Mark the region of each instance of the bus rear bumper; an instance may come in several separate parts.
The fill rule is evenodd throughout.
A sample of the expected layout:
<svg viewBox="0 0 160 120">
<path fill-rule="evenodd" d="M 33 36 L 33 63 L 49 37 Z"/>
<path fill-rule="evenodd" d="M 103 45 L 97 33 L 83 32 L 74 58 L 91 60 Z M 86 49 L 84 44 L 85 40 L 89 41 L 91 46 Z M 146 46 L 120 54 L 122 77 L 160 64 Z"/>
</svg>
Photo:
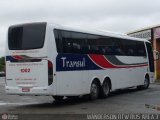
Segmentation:
<svg viewBox="0 0 160 120">
<path fill-rule="evenodd" d="M 44 95 L 51 95 L 49 96 L 54 95 L 56 95 L 56 92 L 52 89 L 50 88 L 52 87 L 31 87 L 33 88 L 25 87 L 26 88 L 20 87 L 10 87 L 6 86 L 5 89 L 6 93 L 10 95 L 33 95 L 37 96 Z"/>
</svg>

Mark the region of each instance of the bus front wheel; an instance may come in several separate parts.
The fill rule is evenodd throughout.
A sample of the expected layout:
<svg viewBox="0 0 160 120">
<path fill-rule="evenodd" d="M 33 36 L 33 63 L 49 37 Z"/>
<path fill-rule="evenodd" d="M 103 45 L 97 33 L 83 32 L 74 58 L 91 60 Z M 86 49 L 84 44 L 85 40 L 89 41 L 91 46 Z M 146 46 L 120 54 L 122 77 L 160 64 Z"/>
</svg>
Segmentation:
<svg viewBox="0 0 160 120">
<path fill-rule="evenodd" d="M 137 86 L 137 88 L 141 90 L 142 89 L 147 89 L 149 87 L 150 83 L 149 77 L 147 75 L 144 80 L 144 84 L 140 86 Z"/>
<path fill-rule="evenodd" d="M 147 77 L 145 77 L 143 88 L 146 89 L 149 87 L 150 83 L 149 78 Z"/>
</svg>

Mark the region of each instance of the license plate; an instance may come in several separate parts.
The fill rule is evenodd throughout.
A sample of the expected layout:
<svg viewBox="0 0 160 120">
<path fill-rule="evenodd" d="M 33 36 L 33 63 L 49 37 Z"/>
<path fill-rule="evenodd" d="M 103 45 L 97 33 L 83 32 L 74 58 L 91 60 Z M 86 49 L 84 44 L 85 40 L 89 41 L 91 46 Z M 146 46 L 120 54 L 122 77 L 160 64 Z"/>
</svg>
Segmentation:
<svg viewBox="0 0 160 120">
<path fill-rule="evenodd" d="M 30 92 L 30 88 L 22 88 L 22 92 Z"/>
</svg>

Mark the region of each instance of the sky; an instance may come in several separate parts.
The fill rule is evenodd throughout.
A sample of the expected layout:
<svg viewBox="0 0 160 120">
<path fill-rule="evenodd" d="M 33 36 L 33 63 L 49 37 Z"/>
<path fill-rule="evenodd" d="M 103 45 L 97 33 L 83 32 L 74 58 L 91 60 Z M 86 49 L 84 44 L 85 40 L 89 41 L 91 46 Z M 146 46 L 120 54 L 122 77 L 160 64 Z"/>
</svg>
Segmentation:
<svg viewBox="0 0 160 120">
<path fill-rule="evenodd" d="M 15 24 L 34 22 L 43 22 L 56 23 L 62 25 L 76 28 L 87 29 L 103 30 L 115 32 L 126 33 L 138 29 L 155 25 L 160 24 L 160 0 L 0 0 L 0 56 L 5 56 L 5 45 L 8 27 Z"/>
</svg>

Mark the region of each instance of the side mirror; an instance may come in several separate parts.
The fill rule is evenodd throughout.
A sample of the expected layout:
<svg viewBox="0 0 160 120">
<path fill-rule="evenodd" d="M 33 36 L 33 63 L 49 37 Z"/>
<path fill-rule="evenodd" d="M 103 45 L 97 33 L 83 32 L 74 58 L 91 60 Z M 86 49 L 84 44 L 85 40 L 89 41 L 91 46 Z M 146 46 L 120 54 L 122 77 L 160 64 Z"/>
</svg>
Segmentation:
<svg viewBox="0 0 160 120">
<path fill-rule="evenodd" d="M 154 59 L 155 60 L 156 60 L 160 59 L 160 53 L 158 51 L 154 50 L 153 49 Z"/>
</svg>

